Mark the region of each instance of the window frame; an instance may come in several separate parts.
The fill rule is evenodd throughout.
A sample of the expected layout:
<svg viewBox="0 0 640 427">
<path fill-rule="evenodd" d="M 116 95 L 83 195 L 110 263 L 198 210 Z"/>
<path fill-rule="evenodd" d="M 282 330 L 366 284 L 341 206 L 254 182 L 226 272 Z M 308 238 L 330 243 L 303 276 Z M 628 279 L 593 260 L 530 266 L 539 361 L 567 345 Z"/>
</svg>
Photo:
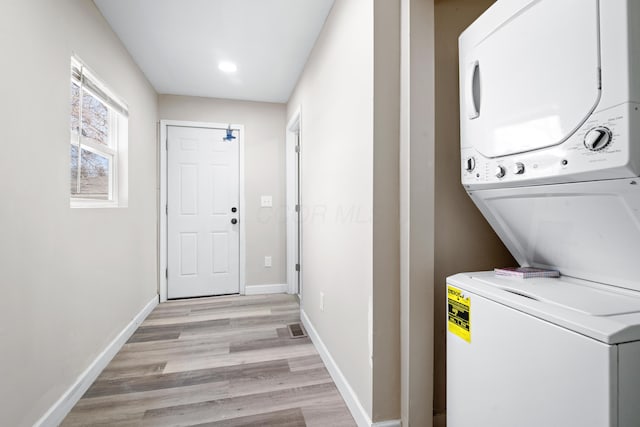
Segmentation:
<svg viewBox="0 0 640 427">
<path fill-rule="evenodd" d="M 76 147 L 79 160 L 82 155 L 82 149 L 105 158 L 109 160 L 108 181 L 109 186 L 107 199 L 99 199 L 84 197 L 80 194 L 74 195 L 69 189 L 70 207 L 74 208 L 127 207 L 126 197 L 121 199 L 121 193 L 127 193 L 120 190 L 126 185 L 126 176 L 122 176 L 121 171 L 120 150 L 127 147 L 128 121 L 128 109 L 125 103 L 119 98 L 80 60 L 76 56 L 72 56 L 71 61 L 70 87 L 75 84 L 79 88 L 78 93 L 80 101 L 80 110 L 78 120 L 78 129 L 74 130 L 69 125 L 70 139 L 70 147 Z M 108 139 L 107 144 L 103 144 L 82 135 L 82 103 L 84 91 L 99 102 L 104 105 L 108 113 Z M 95 87 L 104 94 L 104 96 L 83 83 L 88 80 Z M 80 73 L 81 81 L 77 76 L 78 69 Z M 76 173 L 80 174 L 81 164 Z M 71 174 L 71 163 L 69 163 L 69 171 Z M 69 119 L 73 114 L 70 109 Z"/>
</svg>

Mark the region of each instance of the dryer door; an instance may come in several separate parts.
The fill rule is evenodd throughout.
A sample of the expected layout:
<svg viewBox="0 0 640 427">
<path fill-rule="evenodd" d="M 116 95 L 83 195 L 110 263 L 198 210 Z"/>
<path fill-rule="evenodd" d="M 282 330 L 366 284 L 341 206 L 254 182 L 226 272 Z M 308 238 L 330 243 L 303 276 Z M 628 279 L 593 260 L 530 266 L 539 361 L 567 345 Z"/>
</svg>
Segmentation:
<svg viewBox="0 0 640 427">
<path fill-rule="evenodd" d="M 569 137 L 582 125 L 597 106 L 600 96 L 599 23 L 598 0 L 542 0 L 532 1 L 515 0 L 502 4 L 498 2 L 460 37 L 461 109 L 462 147 L 474 146 L 479 153 L 490 158 L 525 152 L 559 144 Z"/>
</svg>

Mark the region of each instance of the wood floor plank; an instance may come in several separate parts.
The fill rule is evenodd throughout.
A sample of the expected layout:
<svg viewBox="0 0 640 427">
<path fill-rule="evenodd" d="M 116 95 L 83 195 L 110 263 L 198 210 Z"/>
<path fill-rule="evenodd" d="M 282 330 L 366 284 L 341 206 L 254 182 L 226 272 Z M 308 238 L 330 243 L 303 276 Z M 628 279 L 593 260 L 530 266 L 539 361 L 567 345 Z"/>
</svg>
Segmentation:
<svg viewBox="0 0 640 427">
<path fill-rule="evenodd" d="M 261 393 L 199 403 L 150 410 L 146 412 L 143 418 L 143 426 L 189 426 L 194 424 L 218 421 L 245 416 L 249 416 L 312 405 L 334 398 L 337 391 L 332 383 L 325 383 L 292 389 L 279 390 L 274 392 Z"/>
<path fill-rule="evenodd" d="M 121 423 L 134 422 L 139 426 L 142 422 L 142 418 L 147 410 L 178 405 L 190 404 L 229 397 L 227 380 L 222 382 L 198 384 L 189 386 L 152 390 L 125 394 L 83 398 L 65 420 L 63 426 L 67 427 L 79 425 L 109 424 L 111 422 L 117 422 Z"/>
<path fill-rule="evenodd" d="M 270 338 L 247 340 L 240 341 L 230 344 L 229 349 L 229 353 L 234 353 L 252 350 L 292 346 L 306 344 L 311 344 L 310 338 L 291 339 L 287 332 L 287 337 L 278 336 L 277 338 Z"/>
<path fill-rule="evenodd" d="M 312 404 L 301 408 L 305 421 L 305 425 L 308 427 L 325 427 L 329 426 L 334 427 L 353 427 L 354 423 L 353 419 L 344 416 L 345 412 L 348 412 L 346 405 L 339 395 L 332 400 L 328 400 L 324 402 Z"/>
<path fill-rule="evenodd" d="M 127 366 L 119 367 L 111 364 L 103 370 L 99 377 L 100 380 L 104 380 L 120 378 L 135 377 L 139 377 L 147 375 L 161 374 L 167 362 L 161 362 L 159 363 L 141 363 L 135 366 Z"/>
<path fill-rule="evenodd" d="M 293 408 L 284 410 L 230 419 L 213 422 L 194 425 L 190 427 L 238 427 L 261 426 L 296 427 L 305 427 L 306 425 L 303 413 L 300 408 Z"/>
<path fill-rule="evenodd" d="M 273 319 L 258 323 L 254 323 L 239 325 L 230 323 L 229 327 L 225 328 L 221 328 L 214 331 L 206 328 L 195 328 L 185 329 L 181 334 L 179 339 L 187 339 L 201 337 L 206 337 L 210 339 L 228 338 L 230 342 L 244 339 L 245 335 L 262 332 L 266 335 L 257 338 L 268 338 L 272 336 L 277 336 L 277 329 L 286 326 L 286 323 L 280 319 Z"/>
<path fill-rule="evenodd" d="M 192 325 L 195 326 L 199 326 L 204 324 L 201 322 L 208 322 L 221 321 L 238 317 L 244 317 L 248 315 L 261 316 L 269 315 L 270 314 L 269 310 L 254 310 L 250 312 L 236 311 L 235 310 L 226 312 L 202 314 L 185 316 L 162 317 L 157 319 L 153 319 L 145 321 L 144 326 L 165 326 L 178 325 L 187 326 L 191 323 L 199 323 L 199 325 Z"/>
<path fill-rule="evenodd" d="M 274 360 L 266 362 L 236 365 L 197 370 L 188 370 L 180 372 L 167 373 L 137 377 L 126 377 L 114 379 L 103 380 L 99 378 L 85 393 L 84 397 L 91 397 L 122 394 L 143 391 L 181 387 L 189 385 L 208 383 L 215 383 L 236 378 L 244 378 L 265 377 L 288 371 L 288 363 L 284 360 Z"/>
<path fill-rule="evenodd" d="M 288 324 L 300 322 L 297 296 L 277 295 L 231 296 L 174 301 L 159 305 L 141 325 L 64 420 L 62 426 L 196 426 L 236 427 L 241 426 L 327 426 L 354 427 L 355 423 L 309 338 L 292 339 L 286 328 Z"/>
<path fill-rule="evenodd" d="M 318 354 L 313 354 L 313 355 L 294 358 L 288 360 L 289 367 L 291 372 L 295 372 L 300 371 L 317 369 L 318 368 L 324 368 L 324 364 L 322 360 Z"/>
<path fill-rule="evenodd" d="M 186 317 L 181 316 L 158 318 L 149 320 L 145 322 L 145 326 L 160 325 L 170 325 L 179 324 L 183 325 L 191 323 L 227 319 L 264 316 L 271 315 L 270 309 L 258 309 L 252 308 L 251 310 L 235 309 L 207 312 L 203 314 L 191 314 Z"/>
<path fill-rule="evenodd" d="M 165 373 L 181 372 L 201 369 L 229 367 L 244 364 L 266 362 L 285 359 L 288 357 L 295 357 L 311 355 L 316 351 L 312 343 L 306 343 L 302 344 L 289 346 L 246 351 L 219 355 L 218 357 L 201 356 L 192 358 L 168 361 L 163 371 Z"/>
<path fill-rule="evenodd" d="M 127 351 L 119 353 L 111 362 L 110 366 L 121 368 L 127 366 L 135 367 L 143 363 L 162 363 L 171 360 L 172 362 L 187 361 L 193 358 L 202 357 L 208 357 L 225 354 L 229 353 L 229 343 L 206 343 L 196 342 L 189 345 L 179 346 L 168 349 L 151 350 L 141 351 Z"/>
<path fill-rule="evenodd" d="M 169 331 L 167 332 L 163 331 L 158 332 L 150 332 L 146 333 L 144 332 L 136 333 L 131 336 L 127 342 L 130 343 L 134 342 L 138 342 L 161 341 L 171 339 L 175 339 L 179 337 L 181 331 Z"/>
<path fill-rule="evenodd" d="M 238 378 L 230 380 L 228 387 L 230 395 L 234 397 L 245 396 L 258 393 L 266 393 L 298 388 L 321 384 L 332 383 L 332 380 L 327 370 L 323 367 L 318 369 L 311 371 L 284 374 L 261 378 Z"/>
<path fill-rule="evenodd" d="M 239 317 L 239 318 L 230 319 L 230 323 L 231 327 L 244 327 L 254 325 L 258 325 L 270 322 L 271 323 L 276 323 L 283 325 L 299 322 L 299 313 L 300 312 L 294 310 L 284 313 L 276 313 L 266 316 Z"/>
</svg>

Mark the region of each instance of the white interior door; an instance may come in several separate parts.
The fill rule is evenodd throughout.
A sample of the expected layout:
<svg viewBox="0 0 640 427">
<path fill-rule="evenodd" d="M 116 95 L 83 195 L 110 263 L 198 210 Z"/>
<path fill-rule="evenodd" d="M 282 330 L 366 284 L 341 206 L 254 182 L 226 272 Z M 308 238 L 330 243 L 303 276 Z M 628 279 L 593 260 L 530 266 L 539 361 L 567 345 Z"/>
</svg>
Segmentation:
<svg viewBox="0 0 640 427">
<path fill-rule="evenodd" d="M 237 138 L 230 141 L 224 140 L 226 130 L 212 128 L 169 126 L 167 130 L 168 158 L 167 162 L 168 258 L 168 298 L 178 298 L 239 293 L 240 244 L 239 201 L 239 144 Z M 233 133 L 238 138 L 238 131 Z"/>
</svg>

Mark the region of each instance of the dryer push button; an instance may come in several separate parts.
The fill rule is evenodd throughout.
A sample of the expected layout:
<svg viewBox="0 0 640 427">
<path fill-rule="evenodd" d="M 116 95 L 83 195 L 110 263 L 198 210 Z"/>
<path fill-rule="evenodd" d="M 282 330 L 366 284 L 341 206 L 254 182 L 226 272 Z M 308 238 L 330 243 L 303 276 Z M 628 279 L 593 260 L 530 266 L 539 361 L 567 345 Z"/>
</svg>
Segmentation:
<svg viewBox="0 0 640 427">
<path fill-rule="evenodd" d="M 519 162 L 517 162 L 513 167 L 513 173 L 517 175 L 519 175 L 524 174 L 525 170 L 525 166 L 523 163 Z"/>
</svg>

